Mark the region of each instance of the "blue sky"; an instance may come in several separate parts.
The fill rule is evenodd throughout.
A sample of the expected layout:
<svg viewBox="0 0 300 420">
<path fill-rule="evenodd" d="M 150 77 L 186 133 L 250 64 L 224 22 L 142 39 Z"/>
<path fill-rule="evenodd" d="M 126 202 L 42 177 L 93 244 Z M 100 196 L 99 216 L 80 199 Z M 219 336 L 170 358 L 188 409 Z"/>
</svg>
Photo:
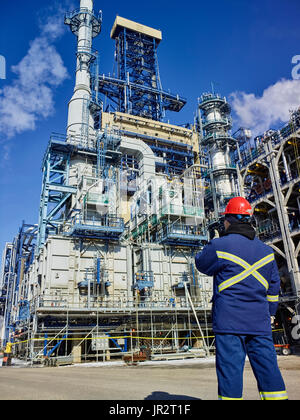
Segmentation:
<svg viewBox="0 0 300 420">
<path fill-rule="evenodd" d="M 180 114 L 168 114 L 170 122 L 182 124 L 193 121 L 198 96 L 210 90 L 211 82 L 215 82 L 215 89 L 232 101 L 235 126 L 246 124 L 255 130 L 265 129 L 271 124 L 283 123 L 289 108 L 300 104 L 299 81 L 291 81 L 292 57 L 300 54 L 300 34 L 299 27 L 300 5 L 298 0 L 216 0 L 212 2 L 191 0 L 181 1 L 153 0 L 149 3 L 134 0 L 107 2 L 95 0 L 95 9 L 103 10 L 103 26 L 101 35 L 94 41 L 94 46 L 101 54 L 101 72 L 106 73 L 113 71 L 114 43 L 109 36 L 116 14 L 163 31 L 163 41 L 159 47 L 159 63 L 163 87 L 186 98 L 189 102 Z M 5 241 L 11 241 L 23 219 L 28 223 L 37 223 L 41 185 L 41 161 L 51 132 L 65 133 L 67 117 L 67 104 L 72 95 L 75 65 L 75 38 L 65 26 L 50 27 L 48 22 L 58 22 L 57 17 L 63 22 L 63 12 L 78 7 L 80 0 L 42 1 L 32 0 L 5 2 L 1 5 L 0 54 L 6 58 L 7 68 L 7 79 L 0 81 L 0 247 L 2 251 Z M 28 94 L 28 86 L 32 88 L 33 94 Z M 11 118 L 7 119 L 7 109 Z"/>
</svg>

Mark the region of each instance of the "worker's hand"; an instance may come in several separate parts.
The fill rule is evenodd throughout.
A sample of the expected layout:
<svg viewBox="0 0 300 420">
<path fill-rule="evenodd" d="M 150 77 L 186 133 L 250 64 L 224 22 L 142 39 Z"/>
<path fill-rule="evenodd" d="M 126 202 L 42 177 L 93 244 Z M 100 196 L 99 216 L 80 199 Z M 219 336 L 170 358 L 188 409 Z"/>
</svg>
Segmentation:
<svg viewBox="0 0 300 420">
<path fill-rule="evenodd" d="M 218 230 L 215 229 L 214 232 L 214 239 L 217 238 L 221 237 L 220 236 Z"/>
<path fill-rule="evenodd" d="M 272 316 L 270 317 L 271 321 L 271 327 L 274 328 L 275 324 L 275 316 Z"/>
</svg>

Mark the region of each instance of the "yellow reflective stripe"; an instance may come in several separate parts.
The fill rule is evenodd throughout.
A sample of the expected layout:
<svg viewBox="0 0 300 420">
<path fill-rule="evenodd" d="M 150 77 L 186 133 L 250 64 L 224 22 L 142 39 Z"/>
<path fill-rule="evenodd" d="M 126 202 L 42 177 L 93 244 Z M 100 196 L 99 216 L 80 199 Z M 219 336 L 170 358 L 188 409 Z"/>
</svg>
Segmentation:
<svg viewBox="0 0 300 420">
<path fill-rule="evenodd" d="M 221 400 L 243 400 L 243 398 L 234 398 L 226 397 L 219 395 L 218 394 L 218 399 Z"/>
<path fill-rule="evenodd" d="M 221 291 L 228 287 L 233 285 L 242 280 L 250 275 L 252 275 L 267 289 L 270 287 L 266 279 L 259 273 L 256 270 L 269 263 L 274 259 L 274 254 L 270 254 L 257 262 L 251 266 L 246 262 L 238 257 L 228 253 L 218 252 L 217 250 L 217 254 L 220 258 L 224 258 L 232 261 L 238 263 L 238 260 L 242 261 L 243 265 L 241 264 L 244 268 L 249 267 L 248 269 L 241 273 L 227 280 L 219 285 L 219 291 Z"/>
<path fill-rule="evenodd" d="M 269 255 L 265 257 L 253 265 L 254 272 L 252 273 L 251 273 L 256 279 L 262 283 L 268 291 L 269 285 L 267 281 L 260 273 L 256 271 L 257 269 L 261 268 L 269 263 L 274 260 L 274 254 L 269 254 Z"/>
<path fill-rule="evenodd" d="M 284 390 L 285 391 L 267 392 L 260 392 L 260 396 L 262 400 L 284 400 L 288 399 L 288 396 L 286 391 Z"/>
<path fill-rule="evenodd" d="M 252 268 L 258 269 L 265 265 L 274 260 L 274 254 L 270 254 L 260 260 L 251 266 L 254 267 Z"/>
<path fill-rule="evenodd" d="M 244 270 L 243 272 L 227 280 L 220 284 L 218 288 L 219 292 L 220 292 L 229 287 L 241 281 L 245 278 L 249 276 L 249 270 Z"/>
<path fill-rule="evenodd" d="M 241 258 L 229 253 L 220 251 L 216 251 L 218 257 L 220 258 L 229 260 L 235 262 L 240 265 L 244 268 L 246 269 L 250 267 L 250 266 L 245 260 L 241 259 Z"/>
<path fill-rule="evenodd" d="M 250 275 L 251 274 L 265 287 L 268 291 L 269 285 L 267 281 L 259 272 L 255 271 L 252 273 L 251 271 Z"/>
<path fill-rule="evenodd" d="M 237 275 L 227 280 L 220 284 L 218 288 L 219 292 L 220 292 L 233 285 L 241 281 L 250 275 L 253 275 L 268 291 L 269 285 L 267 280 L 256 270 L 264 266 L 270 262 L 274 260 L 274 255 L 273 253 L 266 256 L 251 266 L 247 262 L 240 258 L 232 254 L 226 252 L 220 251 L 216 251 L 217 255 L 219 258 L 228 260 L 238 264 L 238 265 L 242 266 L 245 270 Z"/>
<path fill-rule="evenodd" d="M 250 268 L 251 267 L 247 262 L 240 258 L 232 254 L 226 252 L 220 251 L 216 251 L 218 257 L 224 259 L 234 262 L 246 269 Z M 219 285 L 219 291 L 221 291 L 230 286 L 242 280 L 248 276 L 242 277 L 245 272 L 240 273 L 237 275 L 225 281 Z"/>
<path fill-rule="evenodd" d="M 270 302 L 278 302 L 279 300 L 279 295 L 267 295 L 267 300 Z"/>
<path fill-rule="evenodd" d="M 249 274 L 249 275 L 252 274 L 268 291 L 269 285 L 266 279 L 258 272 L 257 273 L 257 269 L 261 268 L 270 262 L 274 260 L 274 254 L 269 254 L 269 255 L 260 260 L 252 266 L 252 270 Z"/>
</svg>

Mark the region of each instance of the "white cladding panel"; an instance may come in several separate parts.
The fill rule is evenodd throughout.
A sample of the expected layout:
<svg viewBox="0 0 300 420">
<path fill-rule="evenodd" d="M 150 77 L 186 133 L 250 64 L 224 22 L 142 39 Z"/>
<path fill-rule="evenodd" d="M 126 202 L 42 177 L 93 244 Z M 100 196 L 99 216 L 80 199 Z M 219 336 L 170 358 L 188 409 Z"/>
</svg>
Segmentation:
<svg viewBox="0 0 300 420">
<path fill-rule="evenodd" d="M 74 295 L 72 299 L 76 301 L 83 301 L 87 298 L 79 295 L 78 283 L 86 279 L 86 269 L 93 269 L 95 265 L 95 256 L 100 255 L 101 259 L 101 266 L 105 273 L 105 280 L 110 282 L 108 289 L 109 294 L 106 298 L 117 299 L 126 296 L 131 297 L 134 274 L 140 270 L 141 256 L 137 255 L 132 267 L 131 254 L 126 246 L 115 245 L 111 244 L 107 248 L 106 244 L 92 244 L 80 255 L 76 241 L 70 238 L 58 237 L 51 237 L 39 260 L 36 260 L 30 272 L 30 284 L 36 284 L 37 275 L 41 274 L 42 282 L 40 291 L 56 295 L 56 291 L 65 290 Z M 172 286 L 183 280 L 183 272 L 191 276 L 191 265 L 192 259 L 189 253 L 183 254 L 175 250 L 171 253 L 163 247 L 156 246 L 149 250 L 151 272 L 154 274 L 154 281 L 153 298 L 159 293 L 168 298 L 173 296 Z M 195 280 L 199 286 L 199 291 L 212 292 L 212 279 L 202 276 L 194 268 Z"/>
<path fill-rule="evenodd" d="M 67 256 L 63 256 L 53 255 L 52 258 L 51 270 L 68 270 L 69 268 L 69 257 Z"/>
</svg>

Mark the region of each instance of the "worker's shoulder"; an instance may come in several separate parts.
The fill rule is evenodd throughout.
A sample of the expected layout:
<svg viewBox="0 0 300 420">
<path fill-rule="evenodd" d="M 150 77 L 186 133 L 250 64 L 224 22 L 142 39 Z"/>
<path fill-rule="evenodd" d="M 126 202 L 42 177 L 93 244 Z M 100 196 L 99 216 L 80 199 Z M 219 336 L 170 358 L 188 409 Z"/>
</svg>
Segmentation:
<svg viewBox="0 0 300 420">
<path fill-rule="evenodd" d="M 213 246 L 217 249 L 221 246 L 223 246 L 224 243 L 228 242 L 228 237 L 226 236 L 220 236 L 222 237 L 215 238 L 211 240 L 208 244 L 212 245 Z"/>
<path fill-rule="evenodd" d="M 260 238 L 255 237 L 254 240 L 256 242 L 254 242 L 256 246 L 259 246 L 263 251 L 264 249 L 266 253 L 271 254 L 269 253 L 274 253 L 274 252 L 273 248 L 268 245 L 259 239 Z"/>
<path fill-rule="evenodd" d="M 206 243 L 205 247 L 203 248 L 208 251 L 209 250 L 218 249 L 218 245 L 220 238 L 214 238 L 212 239 Z"/>
<path fill-rule="evenodd" d="M 240 236 L 241 238 L 242 236 L 238 234 L 233 233 L 235 234 L 226 235 L 228 234 L 226 234 L 217 238 L 212 239 L 211 242 L 212 243 L 216 246 L 220 245 L 227 242 L 232 243 L 233 240 L 238 240 Z"/>
<path fill-rule="evenodd" d="M 254 239 L 249 239 L 242 235 L 233 233 L 235 234 L 225 235 L 219 238 L 216 238 L 210 241 L 211 244 L 213 244 L 216 250 L 228 245 L 231 249 L 233 245 L 234 246 L 245 246 L 256 249 L 269 254 L 275 251 L 268 245 L 263 242 L 258 238 L 254 236 Z"/>
<path fill-rule="evenodd" d="M 245 247 L 245 243 L 244 243 L 246 238 L 241 235 L 237 234 L 232 234 L 228 235 L 225 235 L 215 239 L 212 242 L 216 251 L 226 251 L 230 249 L 237 249 L 241 247 L 243 248 Z"/>
</svg>

